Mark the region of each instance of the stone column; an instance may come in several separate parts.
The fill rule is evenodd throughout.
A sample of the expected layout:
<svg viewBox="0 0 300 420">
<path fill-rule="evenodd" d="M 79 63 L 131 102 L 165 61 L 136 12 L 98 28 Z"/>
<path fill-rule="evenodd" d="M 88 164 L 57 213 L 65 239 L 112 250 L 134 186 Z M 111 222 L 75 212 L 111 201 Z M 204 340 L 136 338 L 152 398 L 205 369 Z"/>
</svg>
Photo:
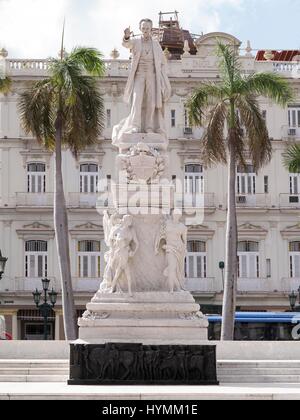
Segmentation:
<svg viewBox="0 0 300 420">
<path fill-rule="evenodd" d="M 60 318 L 62 315 L 62 310 L 60 309 L 56 310 L 55 311 L 55 341 L 59 341 L 61 339 L 60 336 Z"/>
<path fill-rule="evenodd" d="M 12 336 L 13 340 L 17 340 L 19 339 L 18 322 L 17 315 L 18 311 L 14 311 L 12 315 Z"/>
</svg>

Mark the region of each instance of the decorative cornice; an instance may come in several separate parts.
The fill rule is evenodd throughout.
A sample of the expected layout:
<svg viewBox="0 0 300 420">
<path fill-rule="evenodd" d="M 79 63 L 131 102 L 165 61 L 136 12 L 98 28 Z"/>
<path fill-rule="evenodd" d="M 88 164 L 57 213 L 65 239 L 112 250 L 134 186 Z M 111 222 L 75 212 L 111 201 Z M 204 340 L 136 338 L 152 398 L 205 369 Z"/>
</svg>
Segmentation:
<svg viewBox="0 0 300 420">
<path fill-rule="evenodd" d="M 214 237 L 215 233 L 215 231 L 204 225 L 196 225 L 198 226 L 193 226 L 189 228 L 188 229 L 188 238 L 192 240 L 192 239 L 196 240 L 199 239 L 206 240 L 211 239 Z"/>
<path fill-rule="evenodd" d="M 284 240 L 285 239 L 293 239 L 295 240 L 300 238 L 300 223 L 298 223 L 298 224 L 290 226 L 284 229 L 280 232 Z"/>
<path fill-rule="evenodd" d="M 239 239 L 243 239 L 252 238 L 250 239 L 256 238 L 256 239 L 260 238 L 264 238 L 268 235 L 268 230 L 264 229 L 263 227 L 254 225 L 249 223 L 245 223 L 247 224 L 240 225 L 238 228 L 238 233 Z"/>
<path fill-rule="evenodd" d="M 40 222 L 35 222 L 33 223 L 28 225 L 24 225 L 22 229 L 20 229 L 16 230 L 18 237 L 23 239 L 26 238 L 34 236 L 45 237 L 51 239 L 49 238 L 54 238 L 55 234 L 54 230 L 51 226 L 39 223 Z"/>
<path fill-rule="evenodd" d="M 49 170 L 50 164 L 50 160 L 53 154 L 52 152 L 41 149 L 33 148 L 25 151 L 21 151 L 20 153 L 23 159 L 23 167 L 26 169 L 28 163 L 32 161 L 46 162 L 45 163 L 46 165 Z"/>
<path fill-rule="evenodd" d="M 93 235 L 102 236 L 104 235 L 103 231 L 103 227 L 100 225 L 95 224 L 91 222 L 87 222 L 87 223 L 80 225 L 75 226 L 75 227 L 70 230 L 70 235 L 74 238 L 81 236 Z"/>
</svg>

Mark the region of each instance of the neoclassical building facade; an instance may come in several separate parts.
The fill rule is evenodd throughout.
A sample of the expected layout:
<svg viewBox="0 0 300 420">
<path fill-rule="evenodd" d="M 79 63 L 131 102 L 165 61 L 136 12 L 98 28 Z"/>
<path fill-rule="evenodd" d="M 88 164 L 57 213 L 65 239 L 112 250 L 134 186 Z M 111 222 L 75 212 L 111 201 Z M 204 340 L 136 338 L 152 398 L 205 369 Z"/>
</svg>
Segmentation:
<svg viewBox="0 0 300 420">
<path fill-rule="evenodd" d="M 256 174 L 249 160 L 247 170 L 237 167 L 237 206 L 239 233 L 239 271 L 237 305 L 242 310 L 284 311 L 289 309 L 288 293 L 300 287 L 300 174 L 291 174 L 284 168 L 282 155 L 289 143 L 300 140 L 300 80 L 299 51 L 280 53 L 265 51 L 253 52 L 248 44 L 246 51 L 240 50 L 240 62 L 245 74 L 263 71 L 278 72 L 290 81 L 297 99 L 284 109 L 260 97 L 261 108 L 266 120 L 273 146 L 273 157 L 269 165 Z M 18 97 L 25 87 L 47 75 L 47 60 L 20 60 L 11 58 L 2 50 L 0 60 L 13 81 L 11 93 L 0 96 L 0 250 L 8 259 L 6 270 L 0 284 L 0 314 L 5 316 L 7 329 L 15 339 L 40 339 L 43 334 L 43 321 L 33 302 L 32 291 L 41 287 L 41 278 L 48 277 L 53 287 L 59 292 L 60 286 L 53 220 L 54 156 L 42 148 L 34 138 L 26 136 L 21 126 L 18 111 Z M 186 288 L 191 291 L 205 312 L 219 312 L 222 304 L 223 274 L 218 264 L 224 260 L 227 201 L 227 167 L 221 165 L 206 169 L 201 159 L 200 148 L 203 129 L 191 127 L 185 108 L 186 98 L 202 80 L 218 81 L 219 75 L 215 47 L 217 37 L 240 48 L 241 42 L 227 33 L 209 33 L 194 40 L 195 50 L 192 55 L 189 44 L 185 43 L 183 54 L 175 59 L 166 52 L 172 94 L 165 116 L 170 142 L 170 169 L 174 186 L 182 185 L 184 195 L 190 200 L 200 191 L 204 198 L 203 218 L 197 219 L 184 214 L 188 230 L 188 251 L 186 263 Z M 69 233 L 73 282 L 76 304 L 79 314 L 99 286 L 104 269 L 105 244 L 101 217 L 96 208 L 98 182 L 103 179 L 109 187 L 116 177 L 115 150 L 111 143 L 112 128 L 129 112 L 122 99 L 131 60 L 119 60 L 115 50 L 113 59 L 105 60 L 106 75 L 99 83 L 105 102 L 106 125 L 102 135 L 92 149 L 82 151 L 76 161 L 68 151 L 64 151 L 63 166 L 65 189 L 69 220 Z M 57 304 L 49 321 L 49 336 L 54 339 L 63 339 L 61 299 L 59 295 Z"/>
</svg>

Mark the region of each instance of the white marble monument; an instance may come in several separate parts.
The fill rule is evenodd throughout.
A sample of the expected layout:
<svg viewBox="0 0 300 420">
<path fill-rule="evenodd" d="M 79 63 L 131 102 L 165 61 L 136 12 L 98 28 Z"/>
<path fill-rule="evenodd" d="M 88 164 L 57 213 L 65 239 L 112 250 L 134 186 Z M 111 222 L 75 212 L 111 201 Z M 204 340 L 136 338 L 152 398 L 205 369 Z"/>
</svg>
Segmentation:
<svg viewBox="0 0 300 420">
<path fill-rule="evenodd" d="M 120 171 L 127 176 L 120 177 L 119 191 L 127 192 L 130 187 L 137 185 L 147 199 L 139 215 L 135 213 L 127 195 L 114 197 L 115 208 L 103 211 L 103 225 L 108 251 L 105 255 L 106 267 L 103 280 L 98 291 L 91 302 L 87 304 L 87 310 L 79 321 L 79 338 L 85 342 L 93 344 L 101 344 L 110 342 L 125 342 L 157 345 L 172 344 L 197 345 L 206 340 L 208 323 L 192 296 L 184 287 L 184 263 L 187 246 L 187 229 L 180 219 L 181 215 L 171 202 L 169 207 L 162 205 L 161 191 L 164 193 L 171 184 L 163 180 L 168 172 L 168 156 L 167 151 L 168 141 L 164 125 L 164 107 L 171 94 L 171 89 L 166 70 L 164 54 L 158 42 L 151 37 L 152 22 L 146 18 L 140 22 L 141 38 L 131 38 L 131 33 L 129 28 L 124 31 L 123 45 L 132 50 L 132 67 L 125 92 L 125 101 L 131 102 L 131 111 L 129 116 L 113 129 L 113 143 L 119 150 L 117 162 Z"/>
</svg>

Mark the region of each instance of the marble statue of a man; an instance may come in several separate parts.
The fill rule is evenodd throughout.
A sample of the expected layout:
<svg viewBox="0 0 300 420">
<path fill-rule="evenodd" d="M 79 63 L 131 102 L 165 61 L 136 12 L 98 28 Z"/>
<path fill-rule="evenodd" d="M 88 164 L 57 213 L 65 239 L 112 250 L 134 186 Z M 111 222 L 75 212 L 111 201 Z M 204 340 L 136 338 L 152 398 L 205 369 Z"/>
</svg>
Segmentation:
<svg viewBox="0 0 300 420">
<path fill-rule="evenodd" d="M 124 31 L 123 46 L 132 50 L 132 66 L 125 90 L 124 99 L 126 103 L 131 104 L 131 110 L 130 115 L 117 126 L 114 127 L 113 134 L 113 144 L 117 146 L 120 142 L 123 134 L 144 133 L 157 133 L 166 137 L 166 132 L 164 120 L 164 105 L 169 99 L 171 95 L 171 86 L 166 71 L 166 60 L 161 47 L 158 41 L 152 38 L 152 21 L 149 19 L 143 19 L 140 23 L 140 29 L 142 33 L 142 38 L 131 38 L 131 32 L 129 27 Z"/>
</svg>

